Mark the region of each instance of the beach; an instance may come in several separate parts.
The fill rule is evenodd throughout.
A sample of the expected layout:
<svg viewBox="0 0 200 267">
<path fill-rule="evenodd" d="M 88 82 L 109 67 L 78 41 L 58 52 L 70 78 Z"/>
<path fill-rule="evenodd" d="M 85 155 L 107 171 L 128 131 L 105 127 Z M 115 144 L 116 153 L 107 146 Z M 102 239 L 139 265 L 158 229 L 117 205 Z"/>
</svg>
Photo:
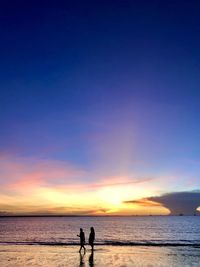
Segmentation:
<svg viewBox="0 0 200 267">
<path fill-rule="evenodd" d="M 176 267 L 189 266 L 200 266 L 200 248 L 196 247 L 169 247 L 123 246 L 125 247 L 117 246 L 99 246 L 95 248 L 93 256 L 88 246 L 85 255 L 78 252 L 79 246 L 42 246 L 24 245 L 20 246 L 12 245 L 0 245 L 0 261 L 2 267 L 22 267 L 26 266 L 33 267 L 39 266 L 52 267 L 64 267 L 91 266 L 102 267 L 106 266 L 121 267 L 137 266 L 138 267 L 158 267 L 162 266 L 167 267 L 172 266 Z"/>
<path fill-rule="evenodd" d="M 165 217 L 152 216 L 148 217 L 63 217 L 40 217 L 0 218 L 0 267 L 35 267 L 41 266 L 45 267 L 88 266 L 102 267 L 106 266 L 121 267 L 158 267 L 162 266 L 167 267 L 200 266 L 200 242 L 198 234 L 200 227 L 200 223 L 199 216 Z M 77 236 L 80 227 L 83 227 L 86 239 L 86 253 L 79 254 L 79 238 Z M 89 230 L 91 226 L 94 226 L 96 236 L 94 254 L 91 253 L 91 248 L 88 244 Z"/>
</svg>

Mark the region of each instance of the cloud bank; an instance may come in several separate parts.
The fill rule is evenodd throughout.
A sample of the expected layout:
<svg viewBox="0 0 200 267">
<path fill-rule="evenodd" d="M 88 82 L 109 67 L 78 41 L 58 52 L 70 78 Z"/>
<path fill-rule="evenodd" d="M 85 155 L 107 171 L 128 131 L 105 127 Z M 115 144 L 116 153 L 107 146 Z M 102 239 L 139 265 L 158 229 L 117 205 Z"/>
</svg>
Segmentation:
<svg viewBox="0 0 200 267">
<path fill-rule="evenodd" d="M 162 206 L 168 209 L 169 210 L 171 215 L 181 215 L 179 214 L 188 215 L 193 215 L 197 213 L 198 211 L 197 209 L 200 205 L 200 190 L 194 190 L 196 191 L 191 191 L 177 192 L 167 193 L 160 196 L 154 196 L 142 199 L 136 200 L 125 201 L 124 203 L 129 204 L 136 204 L 140 206 L 153 207 L 158 206 Z"/>
</svg>

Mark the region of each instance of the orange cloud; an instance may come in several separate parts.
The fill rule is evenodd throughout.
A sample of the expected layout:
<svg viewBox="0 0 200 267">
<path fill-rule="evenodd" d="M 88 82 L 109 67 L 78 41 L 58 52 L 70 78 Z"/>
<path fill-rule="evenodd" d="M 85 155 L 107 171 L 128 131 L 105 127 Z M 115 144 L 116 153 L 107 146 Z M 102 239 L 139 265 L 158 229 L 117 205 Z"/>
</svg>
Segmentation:
<svg viewBox="0 0 200 267">
<path fill-rule="evenodd" d="M 143 199 L 136 200 L 124 201 L 125 204 L 136 204 L 140 206 L 147 207 L 162 207 L 164 206 L 160 203 L 153 201 L 148 200 L 148 199 L 145 198 Z"/>
<path fill-rule="evenodd" d="M 95 211 L 89 214 L 98 214 L 111 213 L 120 211 L 123 200 L 135 193 L 140 184 L 152 182 L 153 178 L 144 177 L 142 178 L 134 178 L 133 175 L 126 175 L 102 177 L 93 171 L 88 171 L 72 165 L 64 161 L 29 158 L 13 158 L 6 156 L 0 161 L 0 211 L 5 212 L 28 213 L 35 212 L 53 213 L 70 214 L 82 214 L 86 211 Z M 39 207 L 43 205 L 41 208 L 34 208 L 34 206 Z M 59 210 L 61 206 L 66 207 Z"/>
</svg>

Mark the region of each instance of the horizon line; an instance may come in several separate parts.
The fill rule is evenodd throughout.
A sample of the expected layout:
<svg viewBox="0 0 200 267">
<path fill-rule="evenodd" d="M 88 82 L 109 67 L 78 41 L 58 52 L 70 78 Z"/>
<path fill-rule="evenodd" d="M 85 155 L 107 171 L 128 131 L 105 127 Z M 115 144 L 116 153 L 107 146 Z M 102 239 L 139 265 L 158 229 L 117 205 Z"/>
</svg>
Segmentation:
<svg viewBox="0 0 200 267">
<path fill-rule="evenodd" d="M 17 217 L 138 217 L 161 216 L 193 216 L 200 216 L 200 215 L 196 214 L 187 215 L 181 214 L 173 215 L 175 214 L 145 214 L 147 215 L 141 214 L 143 215 L 0 215 L 0 218 Z"/>
</svg>

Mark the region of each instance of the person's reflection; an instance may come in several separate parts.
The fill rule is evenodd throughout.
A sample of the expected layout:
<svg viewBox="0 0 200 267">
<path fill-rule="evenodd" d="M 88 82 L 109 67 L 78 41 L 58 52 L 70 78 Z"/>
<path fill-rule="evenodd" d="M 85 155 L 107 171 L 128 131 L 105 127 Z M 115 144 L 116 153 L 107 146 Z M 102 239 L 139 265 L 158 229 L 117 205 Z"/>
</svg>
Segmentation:
<svg viewBox="0 0 200 267">
<path fill-rule="evenodd" d="M 92 267 L 94 266 L 94 250 L 91 250 L 91 253 L 89 257 L 89 266 Z"/>
<path fill-rule="evenodd" d="M 86 266 L 85 265 L 84 258 L 85 257 L 85 253 L 83 254 L 80 252 L 79 251 L 80 257 L 80 267 Z"/>
</svg>

